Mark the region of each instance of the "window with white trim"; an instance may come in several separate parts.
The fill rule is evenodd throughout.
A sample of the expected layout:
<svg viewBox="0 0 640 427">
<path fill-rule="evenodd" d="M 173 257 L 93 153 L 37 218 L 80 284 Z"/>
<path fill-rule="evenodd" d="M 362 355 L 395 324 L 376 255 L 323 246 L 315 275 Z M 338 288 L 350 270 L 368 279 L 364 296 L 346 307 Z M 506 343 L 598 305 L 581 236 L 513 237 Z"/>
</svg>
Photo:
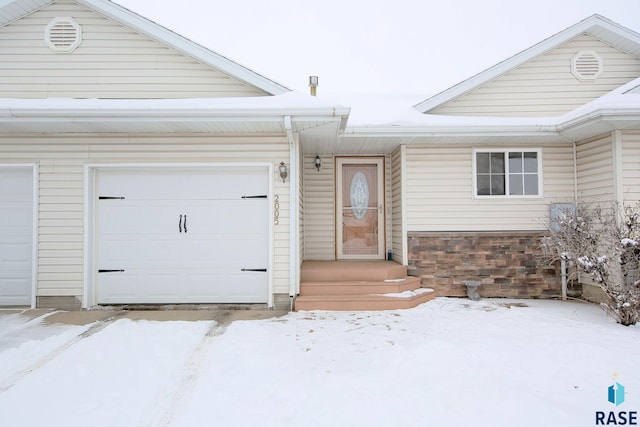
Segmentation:
<svg viewBox="0 0 640 427">
<path fill-rule="evenodd" d="M 475 195 L 480 197 L 485 196 L 540 196 L 541 179 L 540 150 L 534 149 L 532 150 L 475 150 L 474 155 L 474 165 Z"/>
</svg>

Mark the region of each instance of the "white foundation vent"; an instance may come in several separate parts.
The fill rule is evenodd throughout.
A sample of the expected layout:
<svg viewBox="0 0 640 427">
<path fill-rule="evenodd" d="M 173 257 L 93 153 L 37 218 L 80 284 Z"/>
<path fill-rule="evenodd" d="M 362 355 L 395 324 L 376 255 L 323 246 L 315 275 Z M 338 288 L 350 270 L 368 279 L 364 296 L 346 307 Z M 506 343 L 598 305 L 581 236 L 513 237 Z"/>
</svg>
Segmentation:
<svg viewBox="0 0 640 427">
<path fill-rule="evenodd" d="M 584 81 L 595 81 L 603 71 L 603 60 L 595 51 L 580 51 L 574 55 L 571 61 L 571 73 L 578 79 Z"/>
<path fill-rule="evenodd" d="M 57 17 L 52 19 L 46 27 L 44 36 L 46 44 L 55 52 L 60 53 L 71 53 L 79 46 L 82 40 L 82 30 L 79 24 L 71 17 Z"/>
</svg>

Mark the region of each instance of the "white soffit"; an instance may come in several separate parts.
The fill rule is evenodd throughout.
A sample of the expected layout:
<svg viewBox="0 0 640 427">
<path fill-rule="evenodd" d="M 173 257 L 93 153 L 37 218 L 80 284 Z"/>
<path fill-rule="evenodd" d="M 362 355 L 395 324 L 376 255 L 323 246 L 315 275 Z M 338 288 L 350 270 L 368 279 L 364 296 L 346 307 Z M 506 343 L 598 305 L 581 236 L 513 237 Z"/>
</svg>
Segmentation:
<svg viewBox="0 0 640 427">
<path fill-rule="evenodd" d="M 22 0 L 18 1 L 12 0 L 0 0 L 0 26 L 3 26 L 15 21 L 43 7 L 53 3 L 53 0 Z"/>
</svg>

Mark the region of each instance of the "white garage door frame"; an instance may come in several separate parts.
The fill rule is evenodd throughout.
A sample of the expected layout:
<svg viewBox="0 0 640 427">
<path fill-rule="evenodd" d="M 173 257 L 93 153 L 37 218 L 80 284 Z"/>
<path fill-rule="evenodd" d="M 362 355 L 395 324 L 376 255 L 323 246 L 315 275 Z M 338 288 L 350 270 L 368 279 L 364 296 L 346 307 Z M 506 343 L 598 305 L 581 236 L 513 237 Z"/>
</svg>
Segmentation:
<svg viewBox="0 0 640 427">
<path fill-rule="evenodd" d="M 82 307 L 87 308 L 97 305 L 96 291 L 97 281 L 97 190 L 96 174 L 100 170 L 106 170 L 131 169 L 157 171 L 168 170 L 178 170 L 185 171 L 196 170 L 201 171 L 225 169 L 253 169 L 264 168 L 268 173 L 269 180 L 268 185 L 268 200 L 272 201 L 274 192 L 273 181 L 273 164 L 266 162 L 232 162 L 228 163 L 153 163 L 85 164 L 84 185 L 85 191 L 84 198 L 85 202 L 84 223 L 84 271 Z M 267 273 L 268 277 L 268 307 L 273 307 L 274 301 L 274 282 L 273 278 L 274 272 L 274 222 L 270 219 L 268 232 L 269 238 L 269 252 L 268 256 L 269 266 Z M 273 204 L 269 202 L 269 218 L 274 218 Z"/>
<path fill-rule="evenodd" d="M 0 163 L 0 169 L 31 169 L 32 179 L 32 188 L 31 192 L 32 198 L 31 236 L 31 279 L 29 300 L 31 308 L 36 308 L 37 285 L 38 245 L 38 211 L 39 187 L 38 183 L 39 171 L 39 167 L 38 163 Z"/>
</svg>

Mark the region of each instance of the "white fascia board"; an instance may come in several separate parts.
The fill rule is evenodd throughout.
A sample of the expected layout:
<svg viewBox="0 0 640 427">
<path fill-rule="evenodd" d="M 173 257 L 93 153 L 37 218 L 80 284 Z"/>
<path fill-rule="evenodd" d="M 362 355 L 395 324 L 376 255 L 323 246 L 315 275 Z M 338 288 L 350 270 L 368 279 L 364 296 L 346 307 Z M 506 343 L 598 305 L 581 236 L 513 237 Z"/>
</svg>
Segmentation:
<svg viewBox="0 0 640 427">
<path fill-rule="evenodd" d="M 352 128 L 346 130 L 341 136 L 346 138 L 351 137 L 445 137 L 450 136 L 454 137 L 469 136 L 509 136 L 518 137 L 529 136 L 533 137 L 548 136 L 552 137 L 560 135 L 556 126 L 547 126 L 533 127 L 529 126 L 519 127 L 469 126 L 428 126 L 424 127 L 408 127 Z"/>
<path fill-rule="evenodd" d="M 470 91 L 529 61 L 542 54 L 583 33 L 592 31 L 597 28 L 599 37 L 604 38 L 606 33 L 626 38 L 640 46 L 640 35 L 599 15 L 593 15 L 580 22 L 507 59 L 484 71 L 424 101 L 414 106 L 416 110 L 425 113 Z"/>
<path fill-rule="evenodd" d="M 636 128 L 640 127 L 640 106 L 639 108 L 620 110 L 622 109 L 604 109 L 598 110 L 579 116 L 570 119 L 560 124 L 558 127 L 559 132 L 563 135 L 570 137 L 570 135 L 582 135 L 582 132 L 588 132 L 589 128 L 600 126 L 598 129 L 602 130 L 603 124 L 607 131 L 619 130 L 626 128 Z M 621 126 L 621 123 L 626 123 L 628 126 Z"/>
<path fill-rule="evenodd" d="M 151 111 L 144 109 L 93 110 L 79 109 L 56 110 L 38 109 L 2 109 L 0 113 L 0 121 L 23 120 L 33 119 L 40 121 L 69 121 L 102 120 L 107 121 L 111 120 L 142 121 L 164 120 L 169 119 L 177 121 L 199 121 L 222 122 L 254 121 L 267 122 L 273 121 L 282 122 L 284 116 L 291 116 L 292 122 L 309 121 L 334 121 L 342 123 L 345 119 L 346 115 L 336 113 L 335 110 L 212 110 L 196 110 L 190 111 L 174 110 Z"/>
<path fill-rule="evenodd" d="M 162 26 L 135 13 L 117 4 L 107 0 L 76 0 L 76 2 L 96 11 L 135 30 L 200 61 L 252 86 L 271 95 L 280 95 L 291 90 L 231 60 L 208 49 Z"/>
<path fill-rule="evenodd" d="M 283 118 L 288 115 L 296 126 L 305 128 L 305 123 L 312 123 L 314 127 L 319 123 L 325 124 L 335 123 L 336 133 L 348 117 L 349 109 L 323 108 L 284 108 L 244 109 L 240 108 L 232 109 L 217 108 L 213 109 L 171 109 L 151 110 L 144 108 L 135 109 L 127 108 L 118 109 L 100 108 L 69 108 L 55 109 L 40 107 L 32 108 L 0 109 L 0 124 L 32 127 L 41 131 L 60 132 L 60 126 L 71 131 L 86 131 L 85 125 L 99 125 L 97 129 L 113 128 L 130 129 L 127 125 L 142 126 L 146 129 L 156 123 L 177 125 L 181 123 L 186 125 L 198 123 L 268 123 L 272 126 L 278 126 L 283 131 Z"/>
</svg>

